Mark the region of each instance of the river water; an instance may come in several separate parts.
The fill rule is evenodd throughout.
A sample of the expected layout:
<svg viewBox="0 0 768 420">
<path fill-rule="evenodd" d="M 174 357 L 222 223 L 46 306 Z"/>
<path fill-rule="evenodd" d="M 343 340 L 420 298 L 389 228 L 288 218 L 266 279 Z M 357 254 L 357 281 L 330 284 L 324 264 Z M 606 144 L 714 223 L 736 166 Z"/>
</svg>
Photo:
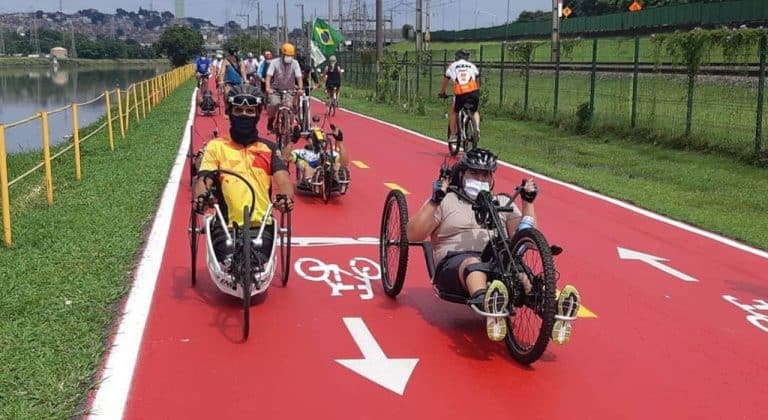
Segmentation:
<svg viewBox="0 0 768 420">
<path fill-rule="evenodd" d="M 51 67 L 0 67 L 0 124 L 7 124 L 22 120 L 39 112 L 55 110 L 73 102 L 82 103 L 101 95 L 105 90 L 111 90 L 118 86 L 125 88 L 132 83 L 148 79 L 169 70 L 169 66 L 156 65 L 130 66 L 116 66 L 112 67 L 86 68 L 59 68 L 55 70 Z M 6 147 L 9 154 L 18 152 L 38 150 L 42 148 L 42 134 L 40 118 L 31 122 L 6 129 Z M 67 110 L 50 116 L 49 120 L 50 138 L 52 145 L 64 142 L 72 133 L 71 111 Z M 103 98 L 91 105 L 83 106 L 78 109 L 79 125 L 83 127 L 95 121 L 105 114 L 105 106 Z M 113 105 L 115 98 L 113 94 L 112 99 Z"/>
</svg>

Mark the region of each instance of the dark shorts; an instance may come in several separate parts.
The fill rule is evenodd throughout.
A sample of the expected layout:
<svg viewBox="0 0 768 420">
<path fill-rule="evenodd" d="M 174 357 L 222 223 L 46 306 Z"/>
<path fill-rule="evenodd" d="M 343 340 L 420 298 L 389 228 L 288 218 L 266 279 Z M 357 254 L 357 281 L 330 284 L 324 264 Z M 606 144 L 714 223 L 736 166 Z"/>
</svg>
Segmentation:
<svg viewBox="0 0 768 420">
<path fill-rule="evenodd" d="M 469 257 L 480 257 L 481 252 L 466 252 L 450 253 L 440 261 L 435 269 L 435 277 L 434 282 L 440 292 L 463 296 L 468 296 L 468 292 L 463 287 L 459 278 L 459 269 L 463 261 Z"/>
<path fill-rule="evenodd" d="M 457 112 L 466 104 L 470 104 L 470 109 L 472 113 L 477 112 L 479 105 L 480 98 L 479 91 L 469 93 L 455 96 L 454 107 L 454 111 Z"/>
</svg>

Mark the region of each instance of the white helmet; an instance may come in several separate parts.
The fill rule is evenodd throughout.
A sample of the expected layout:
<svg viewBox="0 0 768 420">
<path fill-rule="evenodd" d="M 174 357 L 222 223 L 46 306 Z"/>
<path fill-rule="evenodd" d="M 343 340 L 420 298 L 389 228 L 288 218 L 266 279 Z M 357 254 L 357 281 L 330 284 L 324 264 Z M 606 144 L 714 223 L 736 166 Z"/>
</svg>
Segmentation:
<svg viewBox="0 0 768 420">
<path fill-rule="evenodd" d="M 329 61 L 332 63 L 336 62 L 337 60 L 335 55 L 331 55 L 329 58 Z"/>
</svg>

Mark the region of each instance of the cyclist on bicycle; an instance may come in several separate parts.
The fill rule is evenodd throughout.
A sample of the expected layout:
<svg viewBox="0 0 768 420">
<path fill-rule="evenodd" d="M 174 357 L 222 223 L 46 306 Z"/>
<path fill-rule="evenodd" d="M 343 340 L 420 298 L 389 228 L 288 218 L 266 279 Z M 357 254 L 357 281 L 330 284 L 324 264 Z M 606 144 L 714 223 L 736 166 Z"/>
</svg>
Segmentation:
<svg viewBox="0 0 768 420">
<path fill-rule="evenodd" d="M 295 163 L 300 175 L 299 179 L 303 180 L 301 187 L 306 188 L 311 188 L 312 183 L 316 183 L 321 156 L 325 145 L 326 135 L 320 126 L 320 115 L 314 115 L 304 148 L 295 148 L 299 136 L 294 136 L 291 143 L 285 146 L 282 155 L 288 157 L 288 161 Z M 335 181 L 340 184 L 340 193 L 344 194 L 349 177 L 348 162 L 348 153 L 343 141 L 343 134 L 341 130 L 334 126 L 331 134 L 336 141 L 333 153 L 333 160 Z"/>
<path fill-rule="evenodd" d="M 275 144 L 258 136 L 257 126 L 262 105 L 259 90 L 248 84 L 235 86 L 230 91 L 229 102 L 230 126 L 229 135 L 213 139 L 206 145 L 200 166 L 198 180 L 195 186 L 195 210 L 201 214 L 205 211 L 211 198 L 211 189 L 214 185 L 213 180 L 205 176 L 217 170 L 224 169 L 237 173 L 249 181 L 256 193 L 255 207 L 251 214 L 252 225 L 257 230 L 271 199 L 270 193 L 273 180 L 280 194 L 284 194 L 287 198 L 274 204 L 282 212 L 292 211 L 294 193 L 286 165 L 278 155 Z M 222 173 L 219 177 L 219 192 L 224 202 L 219 202 L 228 224 L 228 228 L 232 228 L 234 222 L 242 227 L 244 221 L 242 211 L 245 205 L 250 205 L 250 193 L 248 188 L 242 181 Z M 229 252 L 224 241 L 223 227 L 216 223 L 211 233 L 217 258 L 221 263 Z M 263 236 L 264 242 L 261 248 L 263 255 L 270 255 L 274 232 L 266 228 Z"/>
<path fill-rule="evenodd" d="M 509 300 L 509 293 L 503 281 L 488 278 L 482 267 L 480 255 L 491 237 L 488 230 L 476 223 L 472 206 L 480 191 L 492 191 L 498 158 L 488 150 L 477 148 L 465 153 L 453 169 L 453 173 L 434 182 L 432 196 L 407 223 L 407 236 L 409 241 L 421 241 L 429 237 L 433 247 L 433 256 L 436 263 L 433 281 L 439 290 L 456 295 L 467 295 L 471 302 L 488 313 L 502 313 Z M 504 196 L 498 197 L 501 205 L 512 204 L 513 213 L 499 213 L 511 238 L 516 231 L 535 226 L 535 211 L 533 202 L 537 194 L 537 188 L 533 179 L 528 179 L 521 194 L 523 202 L 522 212 Z M 487 336 L 494 341 L 501 341 L 507 333 L 506 318 L 487 317 Z M 525 275 L 522 280 L 526 294 L 532 291 L 532 284 Z M 458 188 L 449 191 L 449 184 Z"/>
<path fill-rule="evenodd" d="M 337 63 L 336 55 L 329 56 L 329 64 L 323 69 L 323 78 L 325 82 L 326 91 L 329 101 L 331 100 L 333 91 L 335 88 L 337 97 L 340 93 L 342 74 L 344 71 Z"/>
<path fill-rule="evenodd" d="M 280 104 L 281 96 L 275 91 L 287 91 L 285 100 L 289 103 L 293 105 L 293 93 L 297 85 L 300 91 L 303 90 L 303 83 L 301 71 L 299 64 L 294 58 L 296 54 L 296 50 L 294 45 L 290 43 L 284 43 L 280 49 L 281 58 L 272 60 L 267 71 L 266 80 L 266 91 L 268 98 L 267 112 L 269 117 L 267 127 L 268 131 L 273 131 L 273 128 L 275 115 Z"/>
<path fill-rule="evenodd" d="M 243 84 L 246 79 L 246 75 L 244 63 L 237 56 L 238 49 L 232 46 L 228 51 L 228 56 L 223 61 L 218 77 L 219 85 L 224 85 L 224 96 L 227 96 L 231 86 Z"/>
<path fill-rule="evenodd" d="M 211 74 L 211 67 L 212 63 L 209 57 L 205 54 L 201 54 L 195 61 L 196 71 L 196 78 L 199 84 L 203 78 L 207 81 Z"/>
<path fill-rule="evenodd" d="M 260 63 L 257 72 L 257 76 L 260 82 L 261 86 L 261 91 L 266 93 L 266 74 L 272 60 L 272 54 L 268 49 L 264 53 L 263 59 Z"/>
<path fill-rule="evenodd" d="M 447 67 L 446 71 L 439 90 L 438 97 L 442 98 L 446 97 L 445 93 L 449 82 L 453 83 L 454 100 L 449 109 L 449 142 L 456 142 L 457 138 L 457 112 L 466 104 L 470 104 L 472 114 L 475 120 L 479 132 L 479 121 L 480 117 L 478 111 L 480 99 L 479 88 L 479 72 L 476 66 L 472 63 L 468 61 L 469 53 L 463 50 L 458 50 L 455 55 L 456 60 Z"/>
<path fill-rule="evenodd" d="M 248 58 L 244 61 L 244 66 L 247 79 L 246 78 L 247 82 L 251 84 L 256 86 L 258 82 L 257 77 L 257 72 L 259 64 L 258 59 L 254 57 L 253 53 L 249 52 L 247 55 Z"/>
</svg>

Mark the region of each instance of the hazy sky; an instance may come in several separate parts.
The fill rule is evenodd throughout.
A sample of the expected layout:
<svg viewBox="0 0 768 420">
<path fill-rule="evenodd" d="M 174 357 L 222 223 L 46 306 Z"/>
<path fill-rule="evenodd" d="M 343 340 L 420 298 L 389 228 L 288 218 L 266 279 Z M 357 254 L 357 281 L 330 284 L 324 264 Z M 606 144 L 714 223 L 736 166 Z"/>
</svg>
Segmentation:
<svg viewBox="0 0 768 420">
<path fill-rule="evenodd" d="M 551 0 L 432 0 L 431 30 L 481 27 L 503 24 L 506 20 L 508 3 L 510 20 L 514 20 L 522 10 L 547 9 L 551 7 Z M 139 7 L 149 9 L 174 11 L 174 0 L 35 0 L 33 5 L 20 6 L 18 2 L 11 0 L 0 0 L 0 14 L 21 11 L 27 12 L 37 10 L 58 11 L 60 2 L 63 11 L 69 13 L 92 7 L 104 12 L 114 13 L 115 9 L 122 8 L 131 11 L 137 11 Z M 251 25 L 257 24 L 256 0 L 185 0 L 185 16 L 210 20 L 217 24 L 222 24 L 227 16 L 244 26 L 247 18 L 235 16 L 239 14 L 250 14 Z M 297 5 L 303 2 L 305 6 L 305 14 L 308 19 L 314 14 L 324 19 L 328 13 L 328 0 L 287 0 L 289 27 L 298 26 L 300 19 L 300 9 Z M 391 9 L 394 16 L 394 27 L 400 27 L 406 23 L 415 24 L 415 0 L 383 0 L 385 18 L 389 18 Z M 276 17 L 276 5 L 279 1 L 281 9 L 283 0 L 261 0 L 262 23 L 274 25 Z M 370 19 L 375 18 L 375 0 L 360 0 L 360 4 L 367 3 Z M 350 5 L 356 4 L 357 0 L 343 0 L 345 16 L 350 9 Z M 334 16 L 338 17 L 338 0 L 333 0 Z M 427 0 L 422 0 L 425 13 Z"/>
</svg>

